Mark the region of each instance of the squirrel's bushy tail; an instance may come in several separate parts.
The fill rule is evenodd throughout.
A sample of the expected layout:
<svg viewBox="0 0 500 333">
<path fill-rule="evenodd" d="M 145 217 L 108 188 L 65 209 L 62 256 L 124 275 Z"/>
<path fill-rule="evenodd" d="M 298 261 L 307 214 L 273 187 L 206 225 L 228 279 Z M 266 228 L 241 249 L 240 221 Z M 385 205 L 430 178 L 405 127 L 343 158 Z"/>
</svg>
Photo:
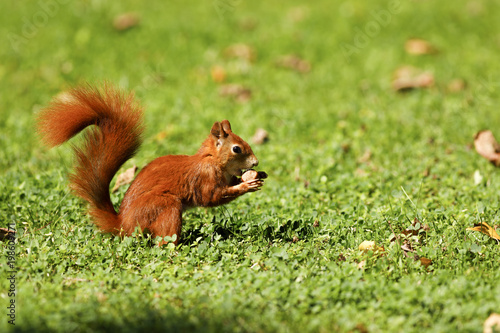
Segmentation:
<svg viewBox="0 0 500 333">
<path fill-rule="evenodd" d="M 59 145 L 70 139 L 88 126 L 95 125 L 84 133 L 83 143 L 81 147 L 73 146 L 76 157 L 76 165 L 74 171 L 70 176 L 71 186 L 75 193 L 90 203 L 90 208 L 89 212 L 100 229 L 106 232 L 118 233 L 120 226 L 120 221 L 110 199 L 109 186 L 113 177 L 122 165 L 136 153 L 142 141 L 143 126 L 142 121 L 142 109 L 134 100 L 133 94 L 127 95 L 105 84 L 101 89 L 87 86 L 74 89 L 56 99 L 44 110 L 38 115 L 38 131 L 46 143 L 51 146 Z"/>
</svg>

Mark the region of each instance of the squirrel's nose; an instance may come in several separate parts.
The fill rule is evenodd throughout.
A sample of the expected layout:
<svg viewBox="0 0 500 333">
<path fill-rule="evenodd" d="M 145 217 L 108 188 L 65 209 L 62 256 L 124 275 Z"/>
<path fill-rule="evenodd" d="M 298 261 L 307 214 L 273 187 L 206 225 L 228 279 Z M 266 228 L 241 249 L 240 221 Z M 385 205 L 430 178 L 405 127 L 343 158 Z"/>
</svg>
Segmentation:
<svg viewBox="0 0 500 333">
<path fill-rule="evenodd" d="M 259 163 L 259 161 L 255 158 L 252 164 L 252 167 L 256 167 Z"/>
</svg>

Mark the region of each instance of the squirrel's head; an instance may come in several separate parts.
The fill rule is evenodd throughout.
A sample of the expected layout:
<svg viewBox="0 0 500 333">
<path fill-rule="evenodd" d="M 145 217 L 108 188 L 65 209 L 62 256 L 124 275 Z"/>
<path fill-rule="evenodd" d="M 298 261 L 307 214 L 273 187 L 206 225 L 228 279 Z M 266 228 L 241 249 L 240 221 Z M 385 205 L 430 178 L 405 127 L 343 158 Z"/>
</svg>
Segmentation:
<svg viewBox="0 0 500 333">
<path fill-rule="evenodd" d="M 228 174 L 232 176 L 241 176 L 244 170 L 249 169 L 258 165 L 258 159 L 257 159 L 248 143 L 232 132 L 230 123 L 227 119 L 220 122 L 215 122 L 212 127 L 210 137 L 217 156 L 215 156 L 221 164 L 222 169 Z"/>
</svg>

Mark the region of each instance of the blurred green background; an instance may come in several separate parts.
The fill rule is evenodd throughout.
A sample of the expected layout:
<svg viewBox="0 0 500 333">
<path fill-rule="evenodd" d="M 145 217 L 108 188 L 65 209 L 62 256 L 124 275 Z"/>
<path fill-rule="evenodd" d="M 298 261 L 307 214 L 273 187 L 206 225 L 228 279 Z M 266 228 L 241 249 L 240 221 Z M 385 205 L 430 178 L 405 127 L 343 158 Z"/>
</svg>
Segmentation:
<svg viewBox="0 0 500 333">
<path fill-rule="evenodd" d="M 0 5 L 0 221 L 16 221 L 19 234 L 18 253 L 18 331 L 76 331 L 120 330 L 247 331 L 358 331 L 362 332 L 481 331 L 482 322 L 500 305 L 498 245 L 464 230 L 481 220 L 498 226 L 498 172 L 475 152 L 472 144 L 475 132 L 488 128 L 499 134 L 500 38 L 500 2 L 483 0 L 435 1 L 245 1 L 241 0 L 177 1 L 37 1 L 3 1 Z M 230 119 L 234 132 L 249 141 L 259 127 L 269 132 L 269 143 L 252 146 L 260 161 L 259 168 L 271 174 L 263 190 L 218 210 L 194 210 L 185 214 L 185 243 L 177 250 L 160 251 L 129 239 L 124 241 L 99 234 L 85 216 L 85 205 L 68 194 L 67 176 L 72 164 L 70 145 L 48 151 L 39 141 L 34 129 L 36 115 L 54 96 L 77 84 L 107 82 L 134 92 L 145 108 L 146 138 L 140 153 L 124 166 L 142 166 L 161 154 L 194 154 L 216 120 Z M 418 243 L 418 254 L 434 261 L 430 272 L 404 255 L 399 247 L 389 241 L 394 230 L 404 230 L 415 217 L 432 226 L 425 243 Z M 394 91 L 395 73 L 405 65 L 432 78 L 432 84 L 406 92 Z M 362 240 L 375 240 L 389 251 L 380 261 L 370 261 L 356 251 Z M 420 56 L 404 50 L 407 41 L 414 38 L 424 39 L 433 48 Z M 235 235 L 227 239 L 214 238 L 222 227 Z M 128 25 L 128 30 L 115 27 L 117 18 Z M 356 268 L 361 260 L 368 260 L 366 271 Z M 117 204 L 123 195 L 122 189 L 114 198 Z M 9 298 L 2 291 L 1 300 L 7 304 Z M 0 326 L 12 329 L 3 318 Z"/>
</svg>

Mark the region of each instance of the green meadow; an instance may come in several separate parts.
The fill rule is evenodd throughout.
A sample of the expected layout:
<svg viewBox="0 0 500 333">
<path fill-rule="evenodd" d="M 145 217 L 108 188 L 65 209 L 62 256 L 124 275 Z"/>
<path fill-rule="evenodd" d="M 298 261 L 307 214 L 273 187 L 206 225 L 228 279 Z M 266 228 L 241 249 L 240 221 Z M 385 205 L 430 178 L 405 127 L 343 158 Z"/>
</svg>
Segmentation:
<svg viewBox="0 0 500 333">
<path fill-rule="evenodd" d="M 500 313 L 500 242 L 470 228 L 484 221 L 495 230 L 500 224 L 500 171 L 474 150 L 474 135 L 487 128 L 500 138 L 500 3 L 486 0 L 430 1 L 245 1 L 241 0 L 171 1 L 40 0 L 36 1 L 3 1 L 0 8 L 0 227 L 15 229 L 15 243 L 4 239 L 0 270 L 0 332 L 482 332 L 485 320 L 493 313 Z M 162 154 L 195 154 L 214 122 L 229 118 L 234 132 L 249 142 L 260 162 L 258 168 L 270 174 L 262 189 L 216 209 L 197 208 L 186 211 L 180 245 L 159 247 L 146 235 L 119 238 L 99 232 L 86 213 L 86 203 L 72 195 L 67 183 L 73 164 L 71 145 L 81 143 L 79 135 L 69 143 L 49 150 L 35 133 L 35 117 L 56 95 L 86 82 L 97 84 L 108 82 L 134 94 L 145 110 L 145 140 L 138 154 L 126 163 L 120 172 L 135 165 L 141 168 Z M 402 70 L 425 79 L 397 87 Z M 253 143 L 252 137 L 260 127 L 268 132 L 267 143 Z M 117 208 L 128 186 L 122 186 L 111 196 Z M 363 241 L 374 241 L 375 247 L 364 252 L 358 249 Z M 408 41 L 417 37 L 423 50 L 410 49 Z"/>
</svg>

